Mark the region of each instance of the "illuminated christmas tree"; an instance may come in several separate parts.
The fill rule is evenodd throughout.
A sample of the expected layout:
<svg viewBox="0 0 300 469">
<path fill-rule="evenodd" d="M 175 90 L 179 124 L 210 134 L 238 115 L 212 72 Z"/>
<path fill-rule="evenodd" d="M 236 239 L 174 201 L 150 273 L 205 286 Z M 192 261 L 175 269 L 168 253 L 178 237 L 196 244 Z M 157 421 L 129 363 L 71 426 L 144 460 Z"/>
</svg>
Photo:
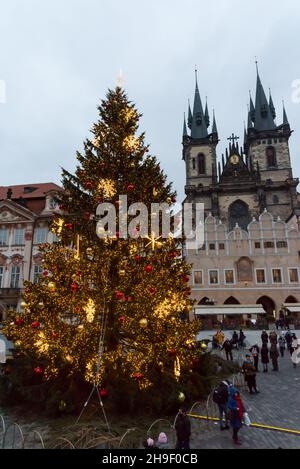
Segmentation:
<svg viewBox="0 0 300 469">
<path fill-rule="evenodd" d="M 42 246 L 44 272 L 38 284 L 27 284 L 24 294 L 23 313 L 11 313 L 5 329 L 6 335 L 16 343 L 23 358 L 30 357 L 31 373 L 40 385 L 50 388 L 61 382 L 67 390 L 67 383 L 97 383 L 103 396 L 112 399 L 121 393 L 123 405 L 128 406 L 125 398 L 139 400 L 143 406 L 143 395 L 153 396 L 158 392 L 167 393 L 177 402 L 184 399 L 192 382 L 194 370 L 201 358 L 201 353 L 194 344 L 199 327 L 197 321 L 189 321 L 188 316 L 192 303 L 190 299 L 189 276 L 190 266 L 181 258 L 180 241 L 167 232 L 159 236 L 151 231 L 151 221 L 149 216 L 147 234 L 143 231 L 140 223 L 135 223 L 130 236 L 124 239 L 120 232 L 120 196 L 128 195 L 128 206 L 141 201 L 150 210 L 151 203 L 165 202 L 170 208 L 175 201 L 175 195 L 155 157 L 150 155 L 148 147 L 144 143 L 144 135 L 137 135 L 140 116 L 121 88 L 117 88 L 109 92 L 99 108 L 100 120 L 92 127 L 93 138 L 85 141 L 83 154 L 77 153 L 78 164 L 75 175 L 63 170 L 63 192 L 59 201 L 59 209 L 50 227 L 60 240 L 55 244 Z M 98 205 L 107 202 L 116 207 L 117 233 L 104 237 L 96 214 Z M 137 217 L 128 214 L 128 224 Z M 60 400 L 58 406 L 65 408 L 65 401 Z M 62 390 L 57 395 L 58 401 L 63 394 Z M 83 404 L 78 397 L 77 407 Z M 101 356 L 100 370 L 97 365 Z"/>
</svg>

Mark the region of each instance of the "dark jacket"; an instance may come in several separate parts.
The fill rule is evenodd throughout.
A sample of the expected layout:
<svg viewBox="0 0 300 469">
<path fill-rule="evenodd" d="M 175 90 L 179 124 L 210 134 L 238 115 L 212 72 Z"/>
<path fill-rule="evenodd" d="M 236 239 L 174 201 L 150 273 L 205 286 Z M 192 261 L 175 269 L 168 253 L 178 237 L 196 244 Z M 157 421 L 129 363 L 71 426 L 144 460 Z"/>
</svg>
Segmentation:
<svg viewBox="0 0 300 469">
<path fill-rule="evenodd" d="M 280 357 L 279 356 L 279 354 L 276 344 L 272 344 L 270 350 L 270 355 L 271 359 L 276 358 Z"/>
<path fill-rule="evenodd" d="M 222 349 L 223 350 L 224 348 L 226 352 L 228 352 L 232 351 L 233 345 L 232 347 L 232 343 L 231 341 L 227 339 L 223 344 Z"/>
<path fill-rule="evenodd" d="M 176 422 L 175 427 L 178 440 L 182 440 L 189 439 L 191 434 L 191 424 L 189 419 L 187 415 L 179 414 L 177 419 Z"/>
<path fill-rule="evenodd" d="M 269 362 L 269 352 L 268 347 L 262 347 L 261 352 L 261 362 L 264 364 L 268 364 Z"/>
<path fill-rule="evenodd" d="M 269 335 L 269 339 L 271 344 L 277 345 L 278 340 L 277 335 L 276 333 L 270 333 Z"/>
<path fill-rule="evenodd" d="M 267 333 L 265 332 L 264 331 L 261 335 L 262 344 L 263 343 L 268 343 L 269 338 Z"/>
</svg>

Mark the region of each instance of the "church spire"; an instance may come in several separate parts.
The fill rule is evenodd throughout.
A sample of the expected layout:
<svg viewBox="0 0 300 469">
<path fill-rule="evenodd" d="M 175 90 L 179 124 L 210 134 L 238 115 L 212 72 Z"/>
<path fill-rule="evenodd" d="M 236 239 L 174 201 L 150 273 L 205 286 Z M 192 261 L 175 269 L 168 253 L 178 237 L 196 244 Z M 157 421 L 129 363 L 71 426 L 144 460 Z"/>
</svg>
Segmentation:
<svg viewBox="0 0 300 469">
<path fill-rule="evenodd" d="M 273 119 L 277 118 L 276 117 L 276 112 L 273 102 L 270 88 L 269 91 L 269 106 Z"/>
<path fill-rule="evenodd" d="M 194 102 L 191 131 L 191 138 L 196 139 L 200 139 L 208 137 L 207 127 L 204 114 L 200 95 L 197 80 L 197 70 L 196 72 L 196 84 Z"/>
<path fill-rule="evenodd" d="M 284 104 L 284 101 L 283 104 L 283 125 L 289 125 L 289 123 L 286 112 Z"/>
<path fill-rule="evenodd" d="M 188 123 L 187 121 L 189 129 L 191 129 L 192 125 L 192 118 L 193 118 L 190 105 L 190 101 L 188 99 Z"/>
<path fill-rule="evenodd" d="M 209 127 L 210 123 L 209 111 L 208 110 L 207 98 L 206 96 L 206 100 L 205 115 L 205 120 L 207 128 Z"/>
<path fill-rule="evenodd" d="M 214 134 L 218 134 L 218 132 L 216 122 L 215 116 L 215 112 L 213 109 L 213 118 L 212 133 Z"/>
<path fill-rule="evenodd" d="M 186 119 L 185 114 L 184 112 L 184 116 L 183 131 L 183 139 L 187 137 L 188 137 L 187 127 L 186 124 Z"/>
<path fill-rule="evenodd" d="M 250 110 L 248 110 L 250 115 L 251 121 L 254 122 L 255 120 L 255 109 L 252 98 L 251 93 L 249 90 L 250 98 Z M 252 128 L 252 123 L 251 126 Z"/>
<path fill-rule="evenodd" d="M 257 83 L 256 90 L 255 113 L 255 121 L 254 126 L 256 130 L 260 131 L 271 130 L 276 128 L 270 107 L 266 97 L 265 92 L 260 79 L 259 73 L 257 67 Z M 257 66 L 257 61 L 256 64 Z"/>
</svg>

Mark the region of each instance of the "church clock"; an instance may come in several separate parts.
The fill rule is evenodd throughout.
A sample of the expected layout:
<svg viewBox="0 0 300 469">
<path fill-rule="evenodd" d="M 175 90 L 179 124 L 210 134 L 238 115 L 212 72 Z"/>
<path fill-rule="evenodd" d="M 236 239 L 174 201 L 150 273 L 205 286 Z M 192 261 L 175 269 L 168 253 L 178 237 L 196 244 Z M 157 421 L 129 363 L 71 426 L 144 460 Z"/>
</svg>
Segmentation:
<svg viewBox="0 0 300 469">
<path fill-rule="evenodd" d="M 230 163 L 234 165 L 238 164 L 239 162 L 239 156 L 235 154 L 236 155 L 232 155 L 229 160 L 230 160 Z"/>
</svg>

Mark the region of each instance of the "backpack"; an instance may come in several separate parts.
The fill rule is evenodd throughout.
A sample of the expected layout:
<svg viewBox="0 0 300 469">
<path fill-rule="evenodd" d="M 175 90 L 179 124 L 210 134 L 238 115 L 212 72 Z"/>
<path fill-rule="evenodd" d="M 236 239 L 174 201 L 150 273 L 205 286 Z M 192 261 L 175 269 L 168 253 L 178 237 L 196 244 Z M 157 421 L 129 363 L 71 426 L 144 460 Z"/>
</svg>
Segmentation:
<svg viewBox="0 0 300 469">
<path fill-rule="evenodd" d="M 220 404 L 225 403 L 228 397 L 228 392 L 224 385 L 219 385 L 218 388 L 217 388 L 214 390 L 212 398 L 214 403 L 219 404 Z"/>
</svg>

